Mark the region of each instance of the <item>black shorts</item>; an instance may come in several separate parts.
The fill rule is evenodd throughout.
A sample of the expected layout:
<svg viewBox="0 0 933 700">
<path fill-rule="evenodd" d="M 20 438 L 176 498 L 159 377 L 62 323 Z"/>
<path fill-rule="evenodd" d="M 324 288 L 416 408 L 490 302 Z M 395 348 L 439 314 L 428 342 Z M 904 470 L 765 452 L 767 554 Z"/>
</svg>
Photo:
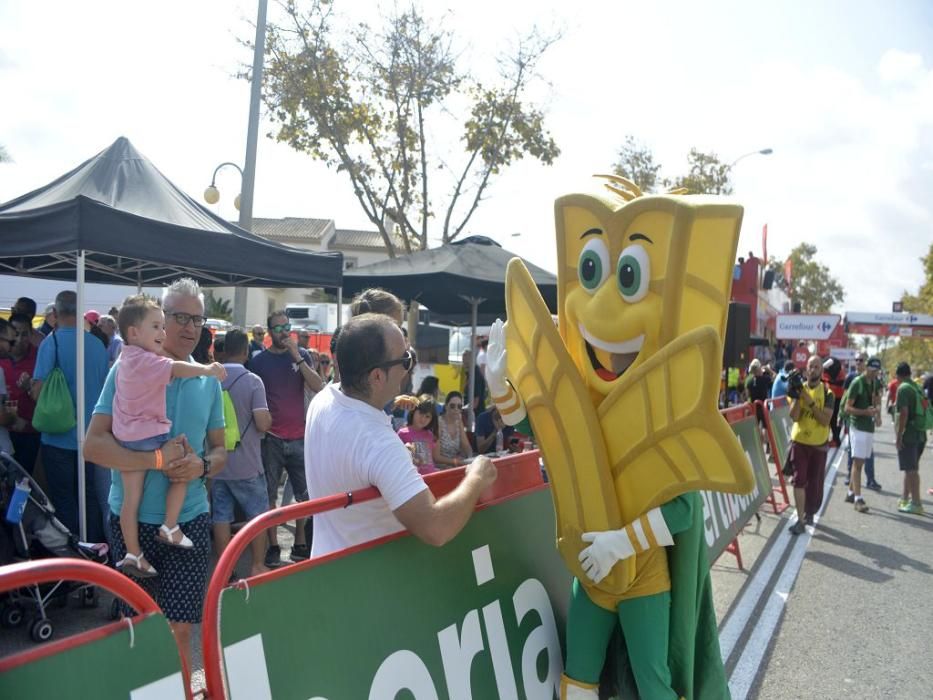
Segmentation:
<svg viewBox="0 0 933 700">
<path fill-rule="evenodd" d="M 195 545 L 191 550 L 168 545 L 155 538 L 160 526 L 143 523 L 138 524 L 140 544 L 146 559 L 158 572 L 157 576 L 143 579 L 131 578 L 145 590 L 158 604 L 169 621 L 196 624 L 201 622 L 208 575 L 208 566 L 210 554 L 210 517 L 208 513 L 204 513 L 188 521 L 178 523 L 182 530 Z M 111 513 L 110 523 L 113 540 L 114 561 L 120 561 L 126 553 L 119 517 Z M 130 608 L 121 602 L 121 612 L 126 615 L 132 614 Z"/>
<path fill-rule="evenodd" d="M 900 470 L 906 472 L 919 470 L 919 461 L 925 447 L 925 443 L 917 444 L 905 444 L 898 452 L 898 462 Z"/>
</svg>

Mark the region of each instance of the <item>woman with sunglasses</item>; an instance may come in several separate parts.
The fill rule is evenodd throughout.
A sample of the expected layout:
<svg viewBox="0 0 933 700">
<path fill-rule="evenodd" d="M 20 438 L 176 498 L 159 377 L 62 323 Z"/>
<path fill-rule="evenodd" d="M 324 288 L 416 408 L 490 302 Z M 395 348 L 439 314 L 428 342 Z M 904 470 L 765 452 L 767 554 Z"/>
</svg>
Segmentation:
<svg viewBox="0 0 933 700">
<path fill-rule="evenodd" d="M 459 467 L 464 465 L 473 455 L 462 419 L 463 401 L 462 393 L 454 390 L 446 395 L 443 414 L 438 417 L 438 439 L 434 451 L 434 463 L 439 468 Z"/>
</svg>

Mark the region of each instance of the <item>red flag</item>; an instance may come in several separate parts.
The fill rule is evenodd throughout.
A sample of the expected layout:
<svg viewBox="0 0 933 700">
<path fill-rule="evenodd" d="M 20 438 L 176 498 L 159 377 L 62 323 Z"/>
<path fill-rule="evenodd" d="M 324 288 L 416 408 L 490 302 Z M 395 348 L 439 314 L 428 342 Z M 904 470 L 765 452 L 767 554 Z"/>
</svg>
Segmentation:
<svg viewBox="0 0 933 700">
<path fill-rule="evenodd" d="M 788 291 L 792 289 L 792 274 L 793 262 L 792 258 L 788 258 L 785 262 L 784 267 L 784 276 Z"/>
<path fill-rule="evenodd" d="M 768 228 L 767 224 L 764 224 L 762 234 L 762 249 L 763 267 L 767 267 L 768 260 L 767 249 L 767 238 Z"/>
</svg>

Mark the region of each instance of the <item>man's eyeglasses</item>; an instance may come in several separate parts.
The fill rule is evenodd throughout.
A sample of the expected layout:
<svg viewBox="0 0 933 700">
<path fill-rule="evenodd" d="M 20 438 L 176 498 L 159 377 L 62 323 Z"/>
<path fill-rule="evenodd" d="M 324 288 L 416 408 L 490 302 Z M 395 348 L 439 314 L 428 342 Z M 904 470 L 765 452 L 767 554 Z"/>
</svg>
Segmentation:
<svg viewBox="0 0 933 700">
<path fill-rule="evenodd" d="M 285 324 L 280 324 L 274 325 L 269 328 L 270 332 L 278 333 L 291 331 L 292 326 L 289 322 Z"/>
<path fill-rule="evenodd" d="M 409 349 L 407 349 L 401 359 L 392 360 L 375 365 L 367 371 L 371 371 L 378 368 L 383 369 L 388 369 L 393 366 L 398 365 L 402 365 L 403 371 L 410 372 L 414 364 L 415 358 L 413 351 Z"/>
<path fill-rule="evenodd" d="M 190 323 L 197 328 L 203 327 L 206 321 L 206 317 L 198 315 L 194 315 L 182 312 L 168 312 L 167 315 L 171 317 L 179 326 L 186 326 Z"/>
</svg>

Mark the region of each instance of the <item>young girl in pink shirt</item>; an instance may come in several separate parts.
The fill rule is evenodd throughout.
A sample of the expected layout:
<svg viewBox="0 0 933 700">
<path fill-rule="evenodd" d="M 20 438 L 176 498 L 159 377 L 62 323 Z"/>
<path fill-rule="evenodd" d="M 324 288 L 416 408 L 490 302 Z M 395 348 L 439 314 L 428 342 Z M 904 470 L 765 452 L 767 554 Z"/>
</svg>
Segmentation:
<svg viewBox="0 0 933 700">
<path fill-rule="evenodd" d="M 174 459 L 175 455 L 163 456 L 161 448 L 168 441 L 171 424 L 166 415 L 166 388 L 173 379 L 208 376 L 223 380 L 227 371 L 217 362 L 207 365 L 173 360 L 163 354 L 162 344 L 165 338 L 165 317 L 158 300 L 143 294 L 128 297 L 120 310 L 118 324 L 125 344 L 118 361 L 119 369 L 115 378 L 115 393 L 113 403 L 113 434 L 123 447 L 136 451 L 156 451 L 157 470 Z M 143 556 L 138 535 L 138 510 L 143 492 L 146 471 L 130 471 L 121 473 L 124 495 L 119 522 L 128 554 L 116 565 L 125 573 L 139 577 L 151 577 L 159 573 Z M 166 516 L 157 536 L 166 545 L 190 549 L 194 544 L 180 529 L 177 522 L 185 499 L 187 483 L 174 482 L 169 485 L 166 498 Z"/>
<path fill-rule="evenodd" d="M 413 460 L 419 472 L 423 475 L 438 471 L 433 457 L 438 434 L 438 420 L 436 404 L 432 395 L 425 394 L 418 397 L 419 402 L 415 409 L 409 412 L 406 426 L 399 429 L 398 434 L 403 443 L 412 445 L 411 449 Z"/>
</svg>

